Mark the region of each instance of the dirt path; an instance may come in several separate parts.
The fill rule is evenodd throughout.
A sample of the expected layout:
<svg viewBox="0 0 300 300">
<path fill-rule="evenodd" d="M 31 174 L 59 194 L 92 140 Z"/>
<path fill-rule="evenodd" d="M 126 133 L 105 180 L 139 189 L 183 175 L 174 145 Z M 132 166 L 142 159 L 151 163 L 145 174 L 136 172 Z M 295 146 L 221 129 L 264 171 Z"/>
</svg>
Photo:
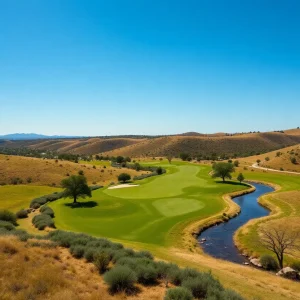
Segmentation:
<svg viewBox="0 0 300 300">
<path fill-rule="evenodd" d="M 257 165 L 259 164 L 255 163 L 251 166 L 254 168 L 263 170 L 276 172 L 289 174 L 293 174 L 300 175 L 300 172 L 287 171 L 283 171 L 269 168 L 261 167 Z"/>
</svg>

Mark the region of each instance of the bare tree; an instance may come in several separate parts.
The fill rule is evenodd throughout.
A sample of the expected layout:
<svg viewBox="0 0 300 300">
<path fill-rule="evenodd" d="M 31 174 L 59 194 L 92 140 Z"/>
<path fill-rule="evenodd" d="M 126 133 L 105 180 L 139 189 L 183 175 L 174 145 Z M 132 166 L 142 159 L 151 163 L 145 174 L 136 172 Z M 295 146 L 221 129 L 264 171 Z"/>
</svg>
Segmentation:
<svg viewBox="0 0 300 300">
<path fill-rule="evenodd" d="M 169 163 L 170 165 L 173 158 L 173 156 L 171 155 L 167 155 L 167 159 Z"/>
<path fill-rule="evenodd" d="M 284 268 L 283 267 L 284 254 L 292 254 L 296 250 L 300 250 L 300 232 L 292 232 L 286 227 L 273 227 L 269 229 L 261 229 L 262 236 L 261 237 L 261 242 L 265 248 L 273 252 L 276 256 L 278 260 L 280 268 Z"/>
</svg>

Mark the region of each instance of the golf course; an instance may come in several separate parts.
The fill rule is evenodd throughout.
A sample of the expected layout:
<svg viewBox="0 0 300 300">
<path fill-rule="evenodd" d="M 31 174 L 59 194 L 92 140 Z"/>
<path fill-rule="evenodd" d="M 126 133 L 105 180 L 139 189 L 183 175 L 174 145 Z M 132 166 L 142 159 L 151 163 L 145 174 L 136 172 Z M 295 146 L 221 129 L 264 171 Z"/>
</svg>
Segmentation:
<svg viewBox="0 0 300 300">
<path fill-rule="evenodd" d="M 187 222 L 206 218 L 222 211 L 227 206 L 220 195 L 248 188 L 244 185 L 219 183 L 212 179 L 209 174 L 211 167 L 178 162 L 168 165 L 163 163 L 159 165 L 167 169 L 166 174 L 134 182 L 139 186 L 127 188 L 111 189 L 105 188 L 94 191 L 90 199 L 81 200 L 81 204 L 75 208 L 69 205 L 71 199 L 62 199 L 49 204 L 55 212 L 55 223 L 58 229 L 89 233 L 93 235 L 106 237 L 121 240 L 140 242 L 149 244 L 162 245 L 172 241 L 176 227 Z"/>
</svg>

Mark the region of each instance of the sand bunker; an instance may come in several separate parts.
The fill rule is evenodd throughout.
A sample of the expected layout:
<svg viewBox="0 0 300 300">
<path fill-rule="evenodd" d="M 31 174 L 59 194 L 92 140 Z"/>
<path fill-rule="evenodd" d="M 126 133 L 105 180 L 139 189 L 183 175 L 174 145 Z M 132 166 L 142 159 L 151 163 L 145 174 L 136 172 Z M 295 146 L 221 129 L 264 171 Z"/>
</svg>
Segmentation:
<svg viewBox="0 0 300 300">
<path fill-rule="evenodd" d="M 128 184 L 120 184 L 120 185 L 108 187 L 108 189 L 115 189 L 126 188 L 139 186 L 140 185 Z"/>
</svg>

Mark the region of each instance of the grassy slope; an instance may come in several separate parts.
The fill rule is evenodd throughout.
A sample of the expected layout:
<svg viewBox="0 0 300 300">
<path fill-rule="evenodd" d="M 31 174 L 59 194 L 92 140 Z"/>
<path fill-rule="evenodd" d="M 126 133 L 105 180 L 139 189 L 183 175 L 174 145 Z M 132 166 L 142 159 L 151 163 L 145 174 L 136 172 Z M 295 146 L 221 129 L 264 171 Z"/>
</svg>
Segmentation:
<svg viewBox="0 0 300 300">
<path fill-rule="evenodd" d="M 17 177 L 21 178 L 26 185 L 27 178 L 31 177 L 32 181 L 31 185 L 50 185 L 55 184 L 56 186 L 60 185 L 61 180 L 65 178 L 67 173 L 70 175 L 77 174 L 79 170 L 83 170 L 86 177 L 90 185 L 94 182 L 101 185 L 106 185 L 113 181 L 117 182 L 117 176 L 125 170 L 111 167 L 109 162 L 103 161 L 80 162 L 79 164 L 67 161 L 61 161 L 55 162 L 55 160 L 24 157 L 18 156 L 9 156 L 0 154 L 0 162 L 1 166 L 0 175 L 0 183 L 10 184 L 12 178 Z M 126 172 L 133 176 L 145 173 L 127 169 Z M 95 164 L 96 169 L 92 168 Z"/>
<path fill-rule="evenodd" d="M 38 197 L 48 194 L 52 193 L 58 190 L 57 188 L 48 187 L 42 186 L 28 186 L 24 185 L 12 186 L 9 185 L 5 186 L 0 186 L 0 209 L 6 209 L 15 212 L 23 208 L 28 208 L 31 200 Z"/>
<path fill-rule="evenodd" d="M 0 259 L 1 263 L 0 282 L 0 300 L 19 300 L 30 299 L 41 300 L 45 299 L 52 300 L 124 300 L 124 299 L 131 300 L 137 299 L 142 300 L 158 300 L 163 299 L 166 289 L 163 285 L 146 287 L 138 284 L 139 291 L 138 295 L 127 295 L 123 294 L 111 295 L 109 292 L 106 284 L 92 263 L 88 263 L 83 259 L 79 260 L 72 257 L 67 249 L 59 248 L 47 248 L 31 244 L 36 241 L 21 242 L 13 237 L 0 237 Z M 44 242 L 38 241 L 42 245 L 46 245 Z"/>
<path fill-rule="evenodd" d="M 240 153 L 244 154 L 254 152 L 264 152 L 284 147 L 288 145 L 294 145 L 300 142 L 300 136 L 297 134 L 288 134 L 273 132 L 263 133 L 240 134 L 229 136 L 169 136 L 152 139 L 148 139 L 139 143 L 116 149 L 107 152 L 108 155 L 121 155 L 135 157 L 150 156 L 165 156 L 170 153 L 174 156 L 178 156 L 182 152 L 186 152 L 195 155 L 199 153 L 206 155 L 210 155 L 214 152 L 218 154 L 226 153 L 229 154 Z"/>
<path fill-rule="evenodd" d="M 69 230 L 80 231 L 121 240 L 128 240 L 160 245 L 165 245 L 170 232 L 175 225 L 191 220 L 208 217 L 221 211 L 226 207 L 219 195 L 241 189 L 239 185 L 218 184 L 208 176 L 210 167 L 177 163 L 170 168 L 167 174 L 139 181 L 140 186 L 132 188 L 110 190 L 106 189 L 95 191 L 91 200 L 96 202 L 97 206 L 90 208 L 71 208 L 65 205 L 69 200 L 60 200 L 50 204 L 56 214 L 56 225 L 60 228 Z"/>
<path fill-rule="evenodd" d="M 261 155 L 253 156 L 245 158 L 244 157 L 241 161 L 247 164 L 251 164 L 256 163 L 257 159 L 261 160 L 260 165 L 262 167 L 270 168 L 280 170 L 281 168 L 286 171 L 291 171 L 300 172 L 300 145 L 295 145 L 289 147 L 274 151 Z M 294 164 L 291 161 L 291 157 L 295 157 L 298 163 Z M 269 157 L 270 160 L 268 161 L 265 160 L 266 157 Z M 280 156 L 276 156 L 278 152 L 281 152 Z M 295 154 L 291 154 L 291 152 L 293 153 Z"/>
</svg>

